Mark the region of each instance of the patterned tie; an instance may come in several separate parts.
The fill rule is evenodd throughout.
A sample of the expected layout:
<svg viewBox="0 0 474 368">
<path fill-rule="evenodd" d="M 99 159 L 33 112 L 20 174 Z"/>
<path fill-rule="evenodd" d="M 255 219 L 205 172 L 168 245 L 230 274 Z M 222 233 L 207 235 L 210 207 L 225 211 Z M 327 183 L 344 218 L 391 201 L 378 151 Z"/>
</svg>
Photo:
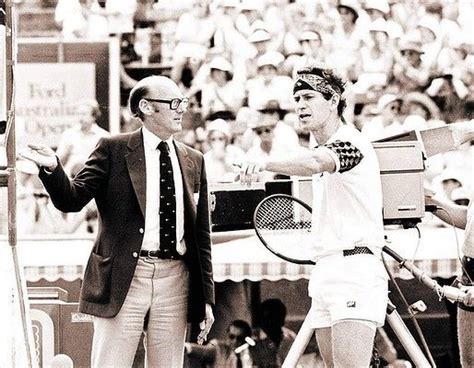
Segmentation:
<svg viewBox="0 0 474 368">
<path fill-rule="evenodd" d="M 176 205 L 175 190 L 172 165 L 168 145 L 164 140 L 158 146 L 160 153 L 160 204 L 159 208 L 160 228 L 160 250 L 164 253 L 165 257 L 174 258 L 179 256 L 176 250 Z"/>
</svg>

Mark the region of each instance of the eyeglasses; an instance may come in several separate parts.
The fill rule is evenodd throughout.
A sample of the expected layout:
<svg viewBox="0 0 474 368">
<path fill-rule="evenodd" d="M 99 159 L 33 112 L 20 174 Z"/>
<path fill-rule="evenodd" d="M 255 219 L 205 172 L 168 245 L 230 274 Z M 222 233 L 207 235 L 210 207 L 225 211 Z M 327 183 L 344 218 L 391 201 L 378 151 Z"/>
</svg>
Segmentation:
<svg viewBox="0 0 474 368">
<path fill-rule="evenodd" d="M 402 50 L 401 53 L 402 56 L 407 56 L 418 55 L 419 53 L 413 50 Z"/>
<path fill-rule="evenodd" d="M 144 98 L 145 100 L 153 102 L 165 103 L 169 103 L 169 106 L 171 110 L 176 110 L 180 107 L 184 109 L 187 109 L 189 105 L 189 99 L 185 97 L 186 98 L 180 99 L 182 98 L 174 98 L 170 100 L 160 99 Z"/>
<path fill-rule="evenodd" d="M 273 128 L 269 127 L 265 127 L 267 128 L 258 128 L 254 129 L 254 130 L 257 135 L 262 135 L 260 134 L 266 133 L 268 134 L 272 132 L 273 130 Z"/>
<path fill-rule="evenodd" d="M 240 340 L 243 339 L 244 336 L 242 335 L 237 335 L 229 333 L 228 336 L 229 339 L 232 340 L 236 339 Z"/>
<path fill-rule="evenodd" d="M 321 39 L 304 39 L 300 40 L 300 43 L 309 43 L 313 42 L 314 43 L 319 43 L 317 44 L 321 43 Z"/>
</svg>

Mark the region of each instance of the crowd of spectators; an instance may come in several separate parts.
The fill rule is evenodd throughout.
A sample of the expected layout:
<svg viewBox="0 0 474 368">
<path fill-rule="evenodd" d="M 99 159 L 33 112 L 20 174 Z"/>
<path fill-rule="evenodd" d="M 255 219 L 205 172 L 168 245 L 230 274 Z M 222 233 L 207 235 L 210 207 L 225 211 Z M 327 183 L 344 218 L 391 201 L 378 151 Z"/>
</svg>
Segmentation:
<svg viewBox="0 0 474 368">
<path fill-rule="evenodd" d="M 311 137 L 299 129 L 292 96 L 292 78 L 297 69 L 315 63 L 325 63 L 337 69 L 346 79 L 349 87 L 345 97 L 348 103 L 344 120 L 349 124 L 353 124 L 371 139 L 375 140 L 415 129 L 428 129 L 463 120 L 471 120 L 474 100 L 474 48 L 471 17 L 473 5 L 470 1 L 426 0 L 361 0 L 296 1 L 274 0 L 190 0 L 177 1 L 115 0 L 100 1 L 59 0 L 56 9 L 56 20 L 66 38 L 93 38 L 111 34 L 121 37 L 132 32 L 134 37 L 122 43 L 122 65 L 134 60 L 147 65 L 155 60 L 151 34 L 159 35 L 161 40 L 158 60 L 190 98 L 191 104 L 183 123 L 183 132 L 175 137 L 205 152 L 210 181 L 232 181 L 238 171 L 236 164 L 246 158 L 253 159 L 271 154 L 283 154 L 311 144 Z M 426 182 L 451 200 L 464 203 L 470 199 L 473 148 L 471 141 L 455 151 L 427 159 Z M 124 101 L 122 108 L 122 127 L 124 131 L 133 129 L 138 125 L 131 118 Z M 123 67 L 121 71 L 122 95 L 126 94 L 135 81 Z M 260 181 L 275 179 L 273 175 L 262 173 Z"/>
</svg>

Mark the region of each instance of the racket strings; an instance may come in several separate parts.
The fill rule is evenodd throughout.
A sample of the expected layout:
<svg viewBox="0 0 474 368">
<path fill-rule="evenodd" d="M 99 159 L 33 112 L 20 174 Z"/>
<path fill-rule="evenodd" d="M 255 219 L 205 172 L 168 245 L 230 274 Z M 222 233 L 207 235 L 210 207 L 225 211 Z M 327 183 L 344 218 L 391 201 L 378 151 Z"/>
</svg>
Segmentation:
<svg viewBox="0 0 474 368">
<path fill-rule="evenodd" d="M 255 219 L 255 226 L 261 230 L 266 230 L 270 231 L 279 230 L 304 230 L 309 231 L 311 228 L 311 213 L 297 202 L 291 199 L 283 197 L 277 197 L 266 201 L 260 206 Z"/>
<path fill-rule="evenodd" d="M 314 264 L 313 259 L 314 250 L 313 243 L 314 234 L 312 233 L 311 218 L 311 209 L 305 204 L 292 197 L 281 194 L 277 194 L 266 198 L 258 205 L 254 214 L 254 227 L 259 238 L 265 246 L 268 249 L 279 257 L 291 262 L 301 264 Z"/>
</svg>

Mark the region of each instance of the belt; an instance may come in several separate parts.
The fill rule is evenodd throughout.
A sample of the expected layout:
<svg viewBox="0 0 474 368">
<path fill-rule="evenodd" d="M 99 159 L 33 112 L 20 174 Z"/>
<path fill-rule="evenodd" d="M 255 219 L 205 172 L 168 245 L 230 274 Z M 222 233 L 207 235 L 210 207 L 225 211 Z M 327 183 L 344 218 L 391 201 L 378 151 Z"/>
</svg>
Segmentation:
<svg viewBox="0 0 474 368">
<path fill-rule="evenodd" d="M 140 253 L 140 257 L 154 258 L 165 259 L 174 259 L 174 260 L 183 258 L 182 257 L 182 256 L 177 253 L 168 251 L 158 250 L 141 250 Z"/>
<path fill-rule="evenodd" d="M 343 255 L 344 257 L 361 254 L 373 254 L 373 253 L 369 248 L 365 247 L 356 247 L 353 249 L 347 250 L 343 250 Z"/>
</svg>

